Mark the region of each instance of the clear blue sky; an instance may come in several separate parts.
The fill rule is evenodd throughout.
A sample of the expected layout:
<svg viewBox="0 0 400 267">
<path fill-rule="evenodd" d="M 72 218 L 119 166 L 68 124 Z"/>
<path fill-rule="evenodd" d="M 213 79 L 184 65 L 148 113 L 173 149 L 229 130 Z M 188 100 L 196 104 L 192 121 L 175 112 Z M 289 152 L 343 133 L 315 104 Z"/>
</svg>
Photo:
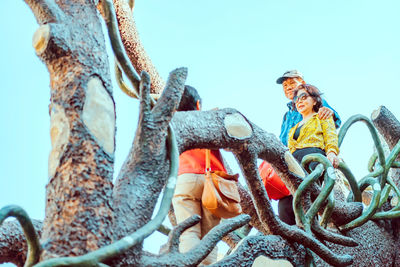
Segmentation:
<svg viewBox="0 0 400 267">
<path fill-rule="evenodd" d="M 143 44 L 163 78 L 167 78 L 169 72 L 177 67 L 188 66 L 189 72 L 187 83 L 197 88 L 202 96 L 205 109 L 229 107 L 235 107 L 252 121 L 267 131 L 278 135 L 287 100 L 283 94 L 281 86 L 274 82 L 287 69 L 298 69 L 303 73 L 307 82 L 315 85 L 322 91 L 329 104 L 337 110 L 344 121 L 354 114 L 370 115 L 373 110 L 384 104 L 400 120 L 400 86 L 398 81 L 400 66 L 399 8 L 400 4 L 398 0 L 373 1 L 367 0 L 260 1 L 195 1 L 173 0 L 169 1 L 137 0 L 135 11 L 136 21 Z M 38 26 L 31 11 L 22 0 L 1 0 L 0 19 L 2 38 L 0 45 L 1 90 L 3 97 L 0 115 L 2 130 L 0 134 L 1 153 L 0 205 L 17 204 L 25 208 L 33 218 L 42 219 L 44 215 L 45 188 L 47 181 L 47 164 L 50 148 L 48 107 L 50 95 L 49 76 L 43 63 L 37 58 L 31 44 L 32 35 Z M 114 95 L 117 106 L 117 129 L 116 171 L 117 173 L 131 145 L 137 119 L 137 102 L 120 93 L 118 88 L 114 85 Z M 367 161 L 372 151 L 372 141 L 365 125 L 359 124 L 351 129 L 342 147 L 341 154 L 359 179 L 366 174 Z"/>
</svg>

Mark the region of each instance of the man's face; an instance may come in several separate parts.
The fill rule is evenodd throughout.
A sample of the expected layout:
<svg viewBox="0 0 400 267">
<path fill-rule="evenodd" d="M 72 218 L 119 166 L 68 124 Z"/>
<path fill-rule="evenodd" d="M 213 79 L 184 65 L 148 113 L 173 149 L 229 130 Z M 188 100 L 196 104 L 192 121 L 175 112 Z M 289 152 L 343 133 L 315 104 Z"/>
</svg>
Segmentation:
<svg viewBox="0 0 400 267">
<path fill-rule="evenodd" d="M 294 96 L 293 93 L 294 89 L 296 89 L 298 85 L 299 85 L 305 82 L 300 78 L 287 78 L 282 84 L 285 95 L 288 99 L 292 100 Z"/>
</svg>

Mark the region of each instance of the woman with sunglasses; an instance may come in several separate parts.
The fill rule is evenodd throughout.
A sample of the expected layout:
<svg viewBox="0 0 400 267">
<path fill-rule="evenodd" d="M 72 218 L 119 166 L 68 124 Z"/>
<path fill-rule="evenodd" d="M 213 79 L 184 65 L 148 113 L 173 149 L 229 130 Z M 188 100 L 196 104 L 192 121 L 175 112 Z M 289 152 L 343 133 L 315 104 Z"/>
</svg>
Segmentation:
<svg viewBox="0 0 400 267">
<path fill-rule="evenodd" d="M 302 84 L 297 87 L 294 93 L 293 102 L 297 110 L 302 116 L 302 120 L 289 131 L 289 135 L 288 146 L 290 151 L 300 163 L 304 156 L 313 153 L 318 153 L 326 156 L 335 168 L 338 168 L 339 161 L 337 156 L 339 152 L 338 143 L 338 136 L 336 132 L 335 124 L 332 118 L 322 120 L 318 118 L 318 111 L 322 104 L 321 94 L 315 86 L 307 84 Z M 315 162 L 310 167 L 312 170 L 318 164 Z"/>
<path fill-rule="evenodd" d="M 338 167 L 339 161 L 337 156 L 339 152 L 338 143 L 338 136 L 336 132 L 335 124 L 332 117 L 324 120 L 318 118 L 318 111 L 322 104 L 321 94 L 315 86 L 307 84 L 302 84 L 295 88 L 293 102 L 298 112 L 302 115 L 302 120 L 290 129 L 288 137 L 288 146 L 290 151 L 300 164 L 304 156 L 314 153 L 325 155 L 336 169 Z M 292 206 L 293 197 L 291 195 L 279 200 L 278 207 L 279 216 L 281 220 L 291 225 L 296 224 Z M 311 162 L 309 166 L 312 170 L 317 166 L 318 162 Z"/>
</svg>

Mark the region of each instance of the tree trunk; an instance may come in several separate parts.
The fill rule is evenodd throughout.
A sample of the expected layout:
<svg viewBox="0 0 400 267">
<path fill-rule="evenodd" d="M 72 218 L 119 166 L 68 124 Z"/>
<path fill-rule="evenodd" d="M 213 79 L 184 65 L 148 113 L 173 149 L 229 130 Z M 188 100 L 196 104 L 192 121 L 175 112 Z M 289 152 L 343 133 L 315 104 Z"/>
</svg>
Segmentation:
<svg viewBox="0 0 400 267">
<path fill-rule="evenodd" d="M 34 1 L 25 0 L 34 13 L 40 26 L 32 40 L 37 54 L 46 65 L 50 74 L 51 94 L 50 112 L 52 149 L 49 158 L 49 181 L 46 187 L 46 212 L 41 240 L 44 249 L 42 259 L 53 257 L 81 255 L 111 243 L 113 214 L 111 204 L 114 161 L 115 110 L 104 38 L 98 13 L 94 1 L 58 1 L 58 4 L 49 0 Z"/>
</svg>

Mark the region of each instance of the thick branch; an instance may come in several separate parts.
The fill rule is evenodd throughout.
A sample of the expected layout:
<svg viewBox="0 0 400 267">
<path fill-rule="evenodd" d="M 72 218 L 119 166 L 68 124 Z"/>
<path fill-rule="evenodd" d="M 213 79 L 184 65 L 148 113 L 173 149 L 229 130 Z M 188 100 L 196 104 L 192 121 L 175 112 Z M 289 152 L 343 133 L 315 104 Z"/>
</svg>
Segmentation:
<svg viewBox="0 0 400 267">
<path fill-rule="evenodd" d="M 300 166 L 287 149 L 274 135 L 266 132 L 249 121 L 235 109 L 221 109 L 216 111 L 201 111 L 177 112 L 172 120 L 176 127 L 177 139 L 180 153 L 189 149 L 198 148 L 223 149 L 227 149 L 235 153 L 247 150 L 253 155 L 267 161 L 272 165 L 291 192 L 294 193 L 302 181 L 299 176 L 305 175 Z M 347 203 L 341 200 L 337 200 L 332 215 L 332 219 L 336 225 L 341 225 L 350 221 L 359 216 L 362 211 L 362 203 Z M 244 121 L 252 131 L 251 137 L 245 138 L 238 138 L 228 132 L 225 118 L 232 115 L 237 115 L 237 117 L 242 117 Z M 320 192 L 320 188 L 314 184 L 310 189 L 313 198 L 316 198 Z"/>
<path fill-rule="evenodd" d="M 119 64 L 124 71 L 133 86 L 134 90 L 139 90 L 139 85 L 140 79 L 132 64 L 127 55 L 121 41 L 120 34 L 117 21 L 114 7 L 111 0 L 102 0 L 103 4 L 103 8 L 105 20 L 107 27 L 113 51 Z"/>
<path fill-rule="evenodd" d="M 157 94 L 161 93 L 165 86 L 165 83 L 160 76 L 151 61 L 141 43 L 131 11 L 128 2 L 124 0 L 113 0 L 115 7 L 118 24 L 121 35 L 122 42 L 126 50 L 126 52 L 132 63 L 137 72 L 146 71 L 150 76 L 152 80 L 151 88 L 151 92 Z"/>
<path fill-rule="evenodd" d="M 174 113 L 179 104 L 182 95 L 182 91 L 181 91 L 184 87 L 188 72 L 187 68 L 181 67 L 183 68 L 178 68 L 171 72 L 168 79 L 166 86 L 161 96 L 158 100 L 152 111 L 152 112 L 158 123 L 163 122 L 164 126 L 168 125 L 169 121 L 171 120 Z"/>
<path fill-rule="evenodd" d="M 246 224 L 251 218 L 247 215 L 239 215 L 237 217 L 223 221 L 218 225 L 213 228 L 209 233 L 207 233 L 197 246 L 187 252 L 182 254 L 177 252 L 173 253 L 173 252 L 159 256 L 149 257 L 145 255 L 142 259 L 142 265 L 145 266 L 196 266 L 210 253 L 217 243 L 224 236 L 228 233 Z"/>
<path fill-rule="evenodd" d="M 185 114 L 177 113 L 172 121 L 177 125 L 177 138 L 181 152 L 193 148 L 206 148 L 217 149 L 224 148 L 230 150 L 236 155 L 246 179 L 257 209 L 258 216 L 263 223 L 265 228 L 273 231 L 271 232 L 284 236 L 290 240 L 301 243 L 310 248 L 328 262 L 335 265 L 343 265 L 351 263 L 352 259 L 348 256 L 335 255 L 321 243 L 313 237 L 309 236 L 295 227 L 290 227 L 281 223 L 277 219 L 267 198 L 265 188 L 261 185 L 261 181 L 256 166 L 256 157 L 269 161 L 293 193 L 302 180 L 291 172 L 294 167 L 290 165 L 292 157 L 287 153 L 287 149 L 277 140 L 275 136 L 269 134 L 250 122 L 234 109 L 223 109 L 218 111 L 198 112 L 184 112 Z M 242 118 L 241 128 L 251 129 L 250 134 L 247 130 L 246 137 L 236 135 L 226 127 L 226 117 L 236 114 L 236 118 Z M 317 194 L 320 192 L 312 188 Z"/>
<path fill-rule="evenodd" d="M 179 248 L 179 239 L 182 233 L 187 229 L 195 225 L 200 222 L 201 217 L 198 215 L 192 215 L 194 216 L 190 217 L 178 225 L 170 232 L 169 237 L 167 248 L 166 248 L 168 253 L 173 252 L 178 252 Z"/>
<path fill-rule="evenodd" d="M 33 36 L 32 40 L 32 44 L 36 52 L 37 56 L 43 60 L 44 62 L 48 62 L 62 57 L 70 55 L 72 51 L 73 41 L 69 31 L 65 30 L 66 26 L 65 24 L 49 23 L 40 26 L 36 31 Z"/>
<path fill-rule="evenodd" d="M 240 204 L 241 204 L 242 209 L 243 213 L 250 215 L 251 219 L 249 223 L 250 225 L 266 235 L 271 234 L 268 229 L 262 226 L 262 224 L 259 218 L 252 199 L 250 194 L 239 182 L 239 192 L 241 200 Z"/>
<path fill-rule="evenodd" d="M 150 220 L 159 193 L 165 183 L 165 178 L 167 174 L 168 159 L 165 154 L 166 153 L 165 146 L 166 131 L 170 120 L 180 99 L 183 90 L 187 72 L 186 68 L 179 68 L 170 73 L 170 82 L 163 95 L 163 103 L 171 107 L 168 108 L 160 108 L 163 112 L 154 112 L 157 106 L 150 113 L 151 105 L 149 98 L 148 81 L 142 81 L 141 104 L 141 111 L 137 130 L 135 140 L 128 157 L 121 170 L 114 189 L 114 207 L 116 218 L 117 239 L 141 227 L 145 223 Z"/>
<path fill-rule="evenodd" d="M 285 259 L 291 262 L 295 266 L 305 266 L 305 248 L 296 244 L 291 244 L 279 236 L 267 235 L 269 236 L 253 236 L 245 238 L 238 248 L 230 255 L 211 266 L 219 267 L 232 266 L 253 266 L 253 263 L 256 258 L 262 255 L 272 259 Z"/>
<path fill-rule="evenodd" d="M 380 106 L 379 108 L 372 113 L 371 118 L 373 123 L 385 140 L 391 151 L 395 145 L 399 142 L 400 138 L 400 123 L 396 117 L 384 106 Z M 393 170 L 392 176 L 394 181 L 399 188 L 400 186 L 400 170 Z M 396 159 L 399 160 L 399 157 Z"/>
<path fill-rule="evenodd" d="M 224 241 L 228 246 L 232 248 L 236 246 L 239 241 L 240 243 L 241 238 L 236 234 L 233 232 L 230 233 L 223 237 L 222 241 Z M 170 222 L 173 226 L 177 226 L 176 219 L 172 205 L 171 206 L 168 215 Z M 165 235 L 169 235 L 170 233 L 170 231 L 162 229 L 159 228 L 158 231 L 164 233 Z M 165 252 L 168 246 L 168 243 L 161 247 L 160 252 Z M 243 199 L 241 199 L 241 203 L 242 207 L 243 207 L 242 203 Z M 243 213 L 247 214 L 249 213 L 244 212 Z M 253 210 L 255 210 L 254 207 L 253 205 Z"/>
<path fill-rule="evenodd" d="M 63 15 L 63 13 L 59 7 L 55 2 L 54 0 L 25 0 L 26 4 L 30 7 L 36 18 L 39 25 L 46 24 L 52 22 L 60 21 L 60 19 Z"/>
<path fill-rule="evenodd" d="M 371 118 L 375 126 L 382 135 L 391 149 L 397 144 L 400 139 L 400 123 L 394 115 L 384 106 L 380 106 L 379 108 L 372 113 Z"/>
<path fill-rule="evenodd" d="M 323 240 L 337 244 L 339 244 L 345 246 L 349 246 L 353 247 L 358 245 L 358 243 L 353 239 L 344 235 L 329 231 L 324 229 L 320 226 L 316 220 L 314 220 L 312 226 L 312 230 L 316 236 L 317 236 Z"/>
<path fill-rule="evenodd" d="M 239 163 L 244 174 L 258 212 L 259 218 L 270 231 L 274 234 L 280 235 L 290 241 L 293 241 L 302 244 L 310 249 L 327 262 L 335 266 L 342 266 L 351 264 L 353 260 L 351 256 L 345 255 L 338 255 L 334 253 L 323 244 L 313 237 L 300 230 L 299 228 L 285 224 L 278 220 L 274 214 L 266 195 L 265 190 L 261 184 L 257 168 L 256 160 L 253 155 L 246 153 L 242 153 L 237 155 Z"/>
</svg>

